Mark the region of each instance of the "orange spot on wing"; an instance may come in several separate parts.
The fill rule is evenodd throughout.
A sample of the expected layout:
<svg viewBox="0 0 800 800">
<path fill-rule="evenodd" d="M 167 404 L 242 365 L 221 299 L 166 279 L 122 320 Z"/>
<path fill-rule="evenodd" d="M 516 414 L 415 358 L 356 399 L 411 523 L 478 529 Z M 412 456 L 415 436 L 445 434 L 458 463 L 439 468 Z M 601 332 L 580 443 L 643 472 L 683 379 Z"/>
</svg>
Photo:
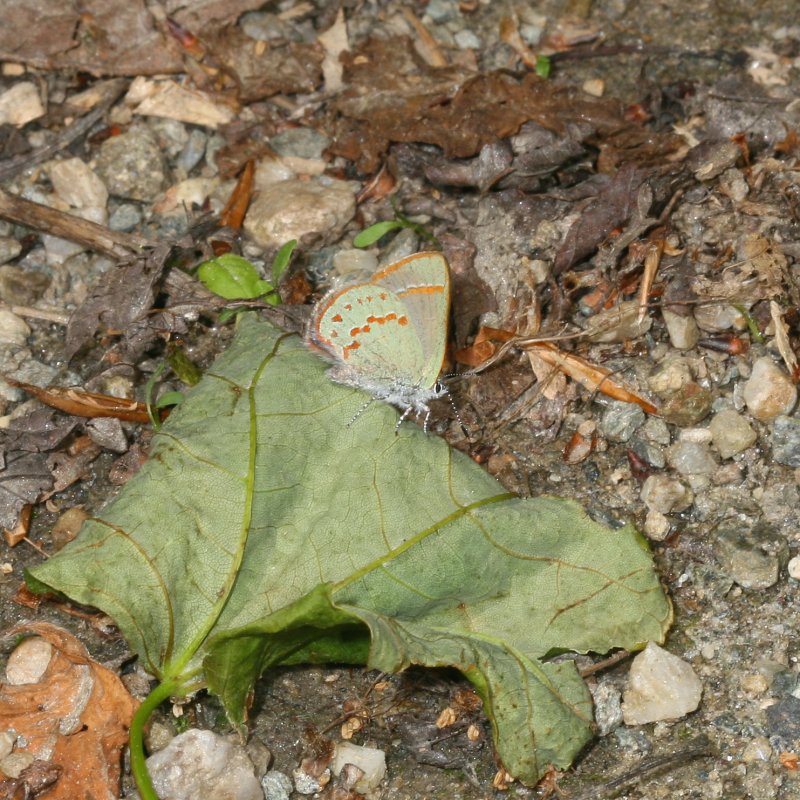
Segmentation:
<svg viewBox="0 0 800 800">
<path fill-rule="evenodd" d="M 333 321 L 339 323 L 337 322 L 342 322 L 342 318 L 343 319 L 341 315 L 337 313 L 338 314 L 333 315 L 332 320 Z"/>
<path fill-rule="evenodd" d="M 342 351 L 342 355 L 344 360 L 348 359 L 351 352 L 359 349 L 361 345 L 358 341 L 353 341 L 352 343 L 344 347 Z"/>
<path fill-rule="evenodd" d="M 404 315 L 397 320 L 399 325 L 403 326 L 407 325 L 409 321 L 407 317 Z"/>
<path fill-rule="evenodd" d="M 409 295 L 420 294 L 425 295 L 440 294 L 444 292 L 444 286 L 440 284 L 437 285 L 421 286 L 412 287 L 397 293 L 401 297 Z"/>
</svg>

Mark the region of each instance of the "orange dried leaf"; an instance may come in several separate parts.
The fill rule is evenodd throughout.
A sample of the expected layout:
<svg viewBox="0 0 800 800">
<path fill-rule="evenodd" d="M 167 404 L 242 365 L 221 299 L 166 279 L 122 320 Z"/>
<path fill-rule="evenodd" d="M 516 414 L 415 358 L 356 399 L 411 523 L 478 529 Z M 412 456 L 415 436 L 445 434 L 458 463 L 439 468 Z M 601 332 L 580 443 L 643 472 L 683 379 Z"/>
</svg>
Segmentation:
<svg viewBox="0 0 800 800">
<path fill-rule="evenodd" d="M 44 404 L 72 415 L 91 418 L 110 417 L 126 421 L 147 423 L 150 419 L 148 415 L 146 405 L 135 401 L 92 392 L 87 392 L 73 388 L 52 387 L 45 389 L 23 382 L 19 382 L 4 376 L 3 380 L 12 386 L 19 388 L 30 394 Z"/>
<path fill-rule="evenodd" d="M 119 795 L 121 754 L 128 737 L 128 728 L 138 703 L 132 698 L 116 675 L 93 660 L 80 642 L 65 630 L 46 623 L 36 623 L 12 629 L 11 635 L 34 634 L 52 645 L 52 654 L 45 670 L 37 682 L 17 685 L 5 683 L 0 686 L 0 729 L 13 729 L 25 744 L 18 749 L 59 766 L 63 770 L 58 780 L 47 794 L 48 800 L 73 800 L 78 797 L 115 798 Z"/>
<path fill-rule="evenodd" d="M 658 409 L 651 402 L 617 380 L 609 369 L 597 366 L 576 355 L 563 351 L 551 344 L 546 342 L 519 345 L 526 350 L 534 350 L 543 360 L 557 368 L 592 392 L 598 391 L 614 399 L 639 405 L 646 412 L 652 414 L 658 414 Z"/>
<path fill-rule="evenodd" d="M 235 230 L 240 230 L 253 194 L 254 168 L 254 160 L 247 161 L 236 185 L 220 216 L 220 223 Z"/>
</svg>

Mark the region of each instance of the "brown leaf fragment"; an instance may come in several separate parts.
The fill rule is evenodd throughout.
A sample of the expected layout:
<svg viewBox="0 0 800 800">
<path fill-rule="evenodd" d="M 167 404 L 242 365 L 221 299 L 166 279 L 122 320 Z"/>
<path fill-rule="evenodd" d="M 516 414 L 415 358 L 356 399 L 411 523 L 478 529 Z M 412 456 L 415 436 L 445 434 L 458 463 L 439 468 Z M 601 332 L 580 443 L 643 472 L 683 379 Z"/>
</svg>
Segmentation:
<svg viewBox="0 0 800 800">
<path fill-rule="evenodd" d="M 127 421 L 147 423 L 150 419 L 145 404 L 124 398 L 84 391 L 76 388 L 50 387 L 46 389 L 4 377 L 6 382 L 29 393 L 46 405 L 72 415 L 91 418 L 102 417 L 110 417 Z"/>
<path fill-rule="evenodd" d="M 35 759 L 30 765 L 20 772 L 17 778 L 0 780 L 0 800 L 28 800 L 39 796 L 57 781 L 62 771 L 61 767 L 45 760 Z"/>
<path fill-rule="evenodd" d="M 27 537 L 30 527 L 31 513 L 33 508 L 32 504 L 26 504 L 22 509 L 16 524 L 13 529 L 5 528 L 3 530 L 4 539 L 9 547 L 14 547 Z"/>
<path fill-rule="evenodd" d="M 658 408 L 637 392 L 626 386 L 615 378 L 611 370 L 593 364 L 577 355 L 561 350 L 551 343 L 543 342 L 527 344 L 518 341 L 517 346 L 524 350 L 534 350 L 546 362 L 557 368 L 592 392 L 598 391 L 614 399 L 637 404 L 648 414 L 658 414 Z"/>
<path fill-rule="evenodd" d="M 121 754 L 127 739 L 130 722 L 138 703 L 130 696 L 117 676 L 93 660 L 80 642 L 65 630 L 44 622 L 12 628 L 8 636 L 34 634 L 34 639 L 26 639 L 9 658 L 8 673 L 16 654 L 30 642 L 43 657 L 40 675 L 30 674 L 24 683 L 0 683 L 0 729 L 14 729 L 18 736 L 16 750 L 33 754 L 38 759 L 60 768 L 61 774 L 47 794 L 48 800 L 71 800 L 90 796 L 98 800 L 114 800 L 119 795 Z M 45 656 L 48 645 L 50 650 L 49 662 Z M 18 659 L 27 658 L 23 652 Z"/>
<path fill-rule="evenodd" d="M 220 215 L 220 224 L 236 230 L 240 230 L 253 193 L 253 185 L 255 166 L 253 161 L 249 160 L 246 164 L 232 193 Z"/>
<path fill-rule="evenodd" d="M 87 447 L 74 455 L 71 455 L 61 451 L 50 454 L 47 459 L 47 464 L 54 478 L 54 483 L 51 490 L 42 495 L 42 499 L 46 499 L 70 486 L 74 483 L 86 477 L 90 465 L 101 452 L 100 448 L 90 442 Z"/>
<path fill-rule="evenodd" d="M 73 357 L 82 346 L 90 341 L 98 330 L 102 328 L 124 331 L 130 324 L 148 313 L 151 309 L 171 246 L 162 244 L 146 255 L 112 268 L 105 272 L 91 288 L 85 301 L 72 315 L 65 335 L 65 353 L 68 359 Z"/>
<path fill-rule="evenodd" d="M 40 453 L 16 451 L 4 453 L 4 466 L 0 473 L 0 526 L 6 529 L 14 529 L 24 507 L 28 504 L 36 502 L 42 493 L 46 491 L 52 486 L 53 480 L 46 464 L 45 456 Z"/>
</svg>

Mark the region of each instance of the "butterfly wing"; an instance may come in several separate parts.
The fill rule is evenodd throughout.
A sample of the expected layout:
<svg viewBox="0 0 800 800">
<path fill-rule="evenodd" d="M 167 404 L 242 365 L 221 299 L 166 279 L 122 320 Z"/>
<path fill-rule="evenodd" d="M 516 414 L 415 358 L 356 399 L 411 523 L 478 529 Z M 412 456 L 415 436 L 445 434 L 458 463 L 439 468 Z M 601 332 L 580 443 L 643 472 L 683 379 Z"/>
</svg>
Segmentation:
<svg viewBox="0 0 800 800">
<path fill-rule="evenodd" d="M 443 254 L 436 252 L 425 252 L 415 254 L 388 266 L 374 275 L 369 283 L 391 290 L 402 303 L 406 315 L 419 340 L 421 364 L 416 365 L 415 385 L 426 388 L 432 387 L 440 374 L 445 355 L 450 296 L 449 268 Z"/>
</svg>

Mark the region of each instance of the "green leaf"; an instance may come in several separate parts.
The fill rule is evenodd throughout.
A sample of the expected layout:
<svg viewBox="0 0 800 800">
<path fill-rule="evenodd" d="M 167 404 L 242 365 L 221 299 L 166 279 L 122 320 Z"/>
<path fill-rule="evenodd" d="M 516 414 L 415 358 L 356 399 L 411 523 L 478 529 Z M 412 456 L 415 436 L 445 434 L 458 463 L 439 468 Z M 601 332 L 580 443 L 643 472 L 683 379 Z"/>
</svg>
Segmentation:
<svg viewBox="0 0 800 800">
<path fill-rule="evenodd" d="M 391 231 L 403 228 L 408 226 L 398 220 L 390 220 L 376 223 L 363 230 L 353 238 L 353 246 L 360 248 L 368 247 L 374 244 Z"/>
<path fill-rule="evenodd" d="M 203 681 L 220 696 L 232 721 L 243 721 L 247 694 L 260 673 L 272 665 L 332 660 L 394 671 L 416 664 L 459 668 L 481 693 L 500 757 L 513 776 L 533 784 L 549 764 L 566 767 L 592 734 L 590 697 L 572 662 L 550 663 L 547 657 L 566 650 L 604 652 L 614 647 L 636 648 L 648 640 L 662 641 L 672 616 L 643 538 L 630 526 L 612 531 L 591 520 L 575 503 L 551 497 L 524 500 L 512 497 L 468 458 L 408 423 L 396 431 L 397 411 L 376 401 L 363 411 L 364 395 L 326 379 L 324 363 L 307 352 L 300 339 L 244 314 L 235 344 L 217 360 L 153 439 L 150 459 L 106 510 L 85 524 L 78 538 L 33 571 L 34 579 L 111 615 L 147 668 L 164 682 L 165 691 L 194 689 Z"/>
<path fill-rule="evenodd" d="M 537 55 L 535 67 L 535 74 L 543 78 L 549 78 L 552 66 L 552 62 L 550 58 L 544 55 Z"/>
<path fill-rule="evenodd" d="M 260 278 L 255 266 L 242 257 L 228 253 L 202 263 L 198 269 L 198 278 L 209 290 L 226 299 L 253 299 L 273 290 L 273 286 Z"/>
<path fill-rule="evenodd" d="M 285 243 L 277 252 L 273 260 L 271 272 L 273 286 L 277 286 L 281 276 L 289 264 L 292 255 L 297 245 L 297 240 L 293 239 Z"/>
<path fill-rule="evenodd" d="M 183 402 L 186 396 L 180 391 L 169 391 L 160 396 L 155 405 L 159 409 L 171 406 L 176 406 Z"/>
</svg>

